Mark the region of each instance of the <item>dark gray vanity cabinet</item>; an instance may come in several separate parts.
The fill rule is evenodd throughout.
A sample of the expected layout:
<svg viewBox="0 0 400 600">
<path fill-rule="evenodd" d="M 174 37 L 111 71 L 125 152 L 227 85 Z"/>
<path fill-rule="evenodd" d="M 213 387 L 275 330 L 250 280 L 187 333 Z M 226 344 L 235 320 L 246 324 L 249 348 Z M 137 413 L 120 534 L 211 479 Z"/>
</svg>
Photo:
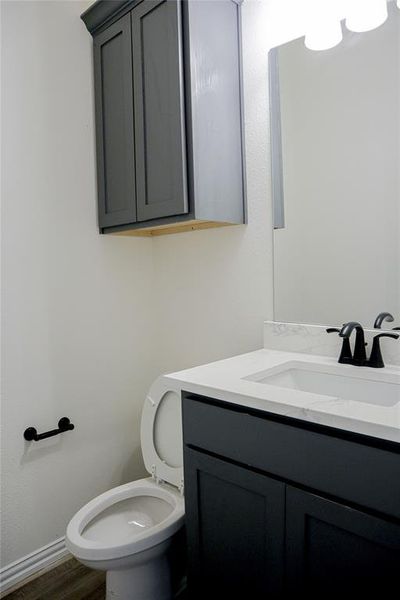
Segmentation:
<svg viewBox="0 0 400 600">
<path fill-rule="evenodd" d="M 371 598 L 382 597 L 397 584 L 400 565 L 400 450 L 398 445 L 245 408 L 183 392 L 183 416 L 186 524 L 188 548 L 190 597 L 201 598 L 241 597 L 246 598 L 290 598 L 301 592 L 312 598 L 336 598 L 352 592 L 354 597 Z"/>
<path fill-rule="evenodd" d="M 254 599 L 279 595 L 283 581 L 285 487 L 283 483 L 239 466 L 231 464 L 186 447 L 185 452 L 185 500 L 188 537 L 188 549 L 191 567 L 191 586 L 201 598 L 209 598 L 211 592 L 215 597 L 248 598 L 250 590 Z"/>
<path fill-rule="evenodd" d="M 245 198 L 242 117 L 240 39 L 240 4 L 234 0 L 221 0 L 214 2 L 199 0 L 120 0 L 113 2 L 98 0 L 81 16 L 94 39 L 94 60 L 99 218 L 100 230 L 104 233 L 117 233 L 121 235 L 151 235 L 243 223 Z"/>
<path fill-rule="evenodd" d="M 356 597 L 381 597 L 386 590 L 397 589 L 400 564 L 400 523 L 396 524 L 352 507 L 292 487 L 287 485 L 286 496 L 286 575 L 288 592 L 293 594 L 301 592 L 315 598 L 323 596 L 340 597 L 343 593 L 352 594 Z"/>
</svg>

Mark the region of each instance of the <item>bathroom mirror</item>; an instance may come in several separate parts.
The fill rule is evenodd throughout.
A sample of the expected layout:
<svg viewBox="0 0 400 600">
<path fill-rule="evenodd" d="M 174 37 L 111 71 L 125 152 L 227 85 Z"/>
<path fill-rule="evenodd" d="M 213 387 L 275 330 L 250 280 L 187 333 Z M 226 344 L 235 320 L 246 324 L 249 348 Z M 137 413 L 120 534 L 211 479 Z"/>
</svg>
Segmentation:
<svg viewBox="0 0 400 600">
<path fill-rule="evenodd" d="M 278 321 L 323 324 L 339 324 L 356 319 L 367 327 L 372 325 L 377 314 L 383 310 L 392 312 L 400 326 L 400 12 L 394 3 L 388 3 L 389 17 L 379 29 L 358 34 L 347 31 L 343 22 L 343 41 L 332 49 L 318 52 L 306 49 L 303 37 L 274 49 L 269 56 L 272 164 L 274 218 L 274 318 Z"/>
</svg>

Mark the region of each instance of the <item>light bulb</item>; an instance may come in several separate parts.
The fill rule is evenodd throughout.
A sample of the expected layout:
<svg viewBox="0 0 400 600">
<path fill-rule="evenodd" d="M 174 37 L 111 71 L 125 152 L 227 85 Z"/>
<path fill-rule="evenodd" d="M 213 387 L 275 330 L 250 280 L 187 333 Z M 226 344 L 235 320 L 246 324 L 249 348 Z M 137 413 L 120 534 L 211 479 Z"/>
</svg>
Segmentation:
<svg viewBox="0 0 400 600">
<path fill-rule="evenodd" d="M 376 28 L 383 24 L 387 18 L 388 14 L 386 0 L 351 0 L 346 21 L 346 27 L 353 32 L 365 32 Z M 397 5 L 400 6 L 400 0 L 397 0 Z"/>
<path fill-rule="evenodd" d="M 332 48 L 341 42 L 342 38 L 342 30 L 340 21 L 336 20 L 328 20 L 315 23 L 307 32 L 305 38 L 305 45 L 308 49 L 320 51 Z"/>
</svg>

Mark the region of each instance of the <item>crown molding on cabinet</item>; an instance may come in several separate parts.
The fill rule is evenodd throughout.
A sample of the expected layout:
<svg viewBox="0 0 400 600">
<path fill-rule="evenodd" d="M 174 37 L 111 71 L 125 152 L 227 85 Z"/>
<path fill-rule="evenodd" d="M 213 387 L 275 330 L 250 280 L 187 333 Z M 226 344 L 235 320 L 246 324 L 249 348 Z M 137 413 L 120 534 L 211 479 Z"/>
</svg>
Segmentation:
<svg viewBox="0 0 400 600">
<path fill-rule="evenodd" d="M 109 23 L 116 18 L 121 16 L 144 0 L 96 0 L 87 10 L 82 13 L 81 18 L 85 24 L 87 29 L 92 35 L 98 31 L 102 26 Z"/>
</svg>

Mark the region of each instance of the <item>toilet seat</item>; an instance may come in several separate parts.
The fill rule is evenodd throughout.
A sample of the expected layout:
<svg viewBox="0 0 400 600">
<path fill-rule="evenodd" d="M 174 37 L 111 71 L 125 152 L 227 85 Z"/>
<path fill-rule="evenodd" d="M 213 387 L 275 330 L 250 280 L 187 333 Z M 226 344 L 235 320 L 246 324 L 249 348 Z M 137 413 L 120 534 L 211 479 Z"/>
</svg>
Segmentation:
<svg viewBox="0 0 400 600">
<path fill-rule="evenodd" d="M 179 491 L 167 484 L 161 485 L 150 478 L 146 478 L 116 487 L 96 497 L 77 512 L 68 525 L 66 538 L 68 548 L 78 559 L 97 560 L 107 560 L 120 558 L 141 552 L 164 541 L 175 533 L 181 528 L 184 518 L 184 501 Z M 101 516 L 107 509 L 133 497 L 151 497 L 159 499 L 167 503 L 171 509 L 168 515 L 157 523 L 144 528 L 143 531 L 130 531 L 129 540 L 125 542 L 117 541 L 111 544 L 109 539 L 88 539 L 85 535 L 85 530 L 96 518 Z"/>
<path fill-rule="evenodd" d="M 141 444 L 143 457 L 146 469 L 157 481 L 165 481 L 179 489 L 183 494 L 183 445 L 180 389 L 164 377 L 160 377 L 152 385 L 146 398 L 142 412 L 141 429 Z"/>
<path fill-rule="evenodd" d="M 170 538 L 182 527 L 184 518 L 183 481 L 183 453 L 180 390 L 161 376 L 152 386 L 146 398 L 142 414 L 141 427 L 141 442 L 145 465 L 152 478 L 141 479 L 112 489 L 96 497 L 77 512 L 67 527 L 66 544 L 69 550 L 79 559 L 94 562 L 122 559 L 155 547 Z"/>
</svg>

